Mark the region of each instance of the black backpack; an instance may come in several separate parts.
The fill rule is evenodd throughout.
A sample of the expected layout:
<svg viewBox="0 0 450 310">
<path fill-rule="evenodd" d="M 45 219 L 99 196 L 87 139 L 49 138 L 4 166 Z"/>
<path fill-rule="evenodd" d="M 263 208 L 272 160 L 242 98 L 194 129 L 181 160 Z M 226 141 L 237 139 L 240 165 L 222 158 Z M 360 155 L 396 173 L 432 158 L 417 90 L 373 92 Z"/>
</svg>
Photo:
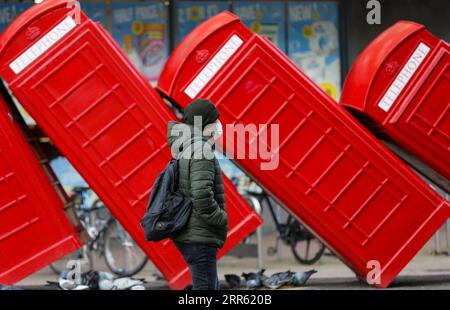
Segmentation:
<svg viewBox="0 0 450 310">
<path fill-rule="evenodd" d="M 152 189 L 146 213 L 141 220 L 141 226 L 145 233 L 145 237 L 147 241 L 159 241 L 168 238 L 174 237 L 184 229 L 188 221 L 192 211 L 192 202 L 191 198 L 184 195 L 178 189 L 179 178 L 178 159 L 172 159 L 158 177 L 155 182 Z"/>
</svg>

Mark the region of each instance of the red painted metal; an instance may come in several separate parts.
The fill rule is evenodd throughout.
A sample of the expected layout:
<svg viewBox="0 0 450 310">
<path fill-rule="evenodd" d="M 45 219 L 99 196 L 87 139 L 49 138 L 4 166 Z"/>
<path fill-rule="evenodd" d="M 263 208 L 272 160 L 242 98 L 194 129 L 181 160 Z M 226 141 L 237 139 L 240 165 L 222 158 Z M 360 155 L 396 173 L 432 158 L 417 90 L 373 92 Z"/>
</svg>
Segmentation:
<svg viewBox="0 0 450 310">
<path fill-rule="evenodd" d="M 179 44 L 165 66 L 157 88 L 165 97 L 184 108 L 194 98 L 207 98 L 216 104 L 221 114 L 222 123 L 230 125 L 269 125 L 279 125 L 279 147 L 272 149 L 273 158 L 279 155 L 279 166 L 273 170 L 262 170 L 261 165 L 267 161 L 260 158 L 249 160 L 249 148 L 257 141 L 256 137 L 248 139 L 240 135 L 236 141 L 245 145 L 246 159 L 234 158 L 237 163 L 328 245 L 364 280 L 373 276 L 372 283 L 380 287 L 386 287 L 446 220 L 450 214 L 449 204 L 438 195 L 359 123 L 341 106 L 337 104 L 268 40 L 253 33 L 242 24 L 238 17 L 228 12 L 223 12 L 200 25 Z M 221 146 L 235 137 L 226 131 Z M 380 273 L 372 272 L 376 262 L 380 264 Z M 234 149 L 225 151 L 231 155 L 236 151 Z"/>
<path fill-rule="evenodd" d="M 190 276 L 185 263 L 171 241 L 155 243 L 145 241 L 139 222 L 144 213 L 153 181 L 170 159 L 170 151 L 166 141 L 167 123 L 175 117 L 157 93 L 145 80 L 106 31 L 100 25 L 87 18 L 83 12 L 79 13 L 80 24 L 74 24 L 74 18 L 68 17 L 72 9 L 67 7 L 67 1 L 45 1 L 30 9 L 12 23 L 0 40 L 0 74 L 8 83 L 13 93 L 60 150 L 65 155 L 168 280 L 171 287 L 177 289 L 185 288 L 190 282 Z M 238 193 L 229 180 L 225 179 L 228 212 L 230 219 L 230 228 L 226 245 L 218 254 L 222 256 L 261 224 L 261 220 Z"/>
<path fill-rule="evenodd" d="M 377 37 L 363 52 L 353 66 L 346 80 L 342 94 L 341 103 L 346 107 L 371 120 L 372 128 L 387 134 L 392 141 L 419 158 L 448 180 L 450 179 L 450 45 L 446 42 L 437 38 L 428 32 L 424 26 L 411 22 L 403 21 L 397 23 Z"/>
<path fill-rule="evenodd" d="M 10 113 L 2 96 L 0 96 L 0 283 L 10 285 L 15 283 L 62 257 L 78 249 L 81 245 L 76 233 L 65 215 L 63 204 L 35 156 L 32 149 L 17 125 L 10 116 Z"/>
</svg>

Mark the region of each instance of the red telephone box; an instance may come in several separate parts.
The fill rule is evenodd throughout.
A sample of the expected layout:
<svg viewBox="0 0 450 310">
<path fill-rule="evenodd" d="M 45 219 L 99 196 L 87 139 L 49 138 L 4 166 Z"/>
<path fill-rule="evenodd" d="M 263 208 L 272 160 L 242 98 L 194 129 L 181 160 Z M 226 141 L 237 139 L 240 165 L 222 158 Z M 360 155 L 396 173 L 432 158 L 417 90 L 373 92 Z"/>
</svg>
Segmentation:
<svg viewBox="0 0 450 310">
<path fill-rule="evenodd" d="M 450 179 L 450 45 L 446 42 L 437 38 L 428 32 L 424 26 L 411 22 L 403 21 L 396 24 L 377 37 L 363 52 L 353 66 L 346 80 L 342 94 L 341 103 L 350 110 L 369 119 L 372 126 L 388 135 L 391 140 L 420 159 L 448 180 Z"/>
<path fill-rule="evenodd" d="M 28 142 L 12 119 L 2 96 L 0 94 L 0 283 L 11 285 L 44 267 L 56 260 L 78 249 L 81 245 L 77 235 L 65 215 L 63 204 L 35 156 Z"/>
<path fill-rule="evenodd" d="M 350 115 L 342 106 L 338 105 L 266 38 L 254 34 L 241 23 L 238 17 L 228 12 L 223 12 L 200 25 L 179 44 L 165 66 L 157 88 L 166 97 L 183 108 L 195 98 L 209 98 L 220 110 L 222 123 L 227 124 L 222 145 L 227 145 L 231 139 L 245 150 L 245 158 L 234 157 L 235 161 L 331 248 L 362 278 L 373 277 L 371 283 L 381 287 L 387 286 L 450 215 L 450 206 Z M 267 132 L 271 125 L 279 125 L 279 146 L 272 147 L 271 159 L 278 157 L 279 163 L 275 169 L 263 168 L 263 164 L 269 162 L 259 157 L 252 159 L 249 150 L 262 134 L 269 136 Z M 229 134 L 230 125 L 251 126 L 264 124 L 254 136 Z M 237 152 L 232 148 L 230 157 Z"/>
<path fill-rule="evenodd" d="M 95 23 L 82 12 L 72 14 L 73 9 L 68 6 L 68 1 L 56 0 L 36 5 L 17 18 L 5 31 L 0 40 L 0 75 L 7 81 L 12 92 L 61 151 L 78 171 L 168 280 L 171 287 L 178 289 L 184 288 L 191 282 L 186 264 L 171 241 L 157 243 L 146 242 L 139 222 L 144 213 L 153 181 L 171 158 L 166 135 L 168 121 L 175 118 L 159 96 L 131 63 L 111 37 L 99 23 Z M 225 180 L 230 227 L 227 243 L 218 255 L 222 256 L 261 224 L 261 220 L 238 193 L 229 180 Z"/>
</svg>

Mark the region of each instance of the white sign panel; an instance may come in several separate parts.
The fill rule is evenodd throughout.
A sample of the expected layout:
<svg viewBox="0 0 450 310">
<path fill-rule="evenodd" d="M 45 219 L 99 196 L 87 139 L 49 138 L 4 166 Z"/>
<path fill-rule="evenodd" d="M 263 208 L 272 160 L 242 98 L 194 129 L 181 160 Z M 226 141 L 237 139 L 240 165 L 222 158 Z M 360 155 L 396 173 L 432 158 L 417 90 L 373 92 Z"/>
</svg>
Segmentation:
<svg viewBox="0 0 450 310">
<path fill-rule="evenodd" d="M 195 98 L 217 73 L 223 66 L 235 53 L 243 43 L 243 40 L 236 35 L 233 35 L 219 51 L 209 62 L 184 91 L 191 99 Z"/>
<path fill-rule="evenodd" d="M 69 16 L 51 30 L 43 37 L 12 62 L 10 66 L 14 73 L 18 74 L 28 67 L 31 63 L 37 59 L 44 53 L 60 40 L 73 29 L 75 28 L 76 24 L 74 20 Z"/>
<path fill-rule="evenodd" d="M 387 91 L 381 100 L 378 104 L 378 108 L 379 107 L 386 112 L 388 112 L 409 81 L 422 63 L 430 51 L 430 47 L 421 42 L 409 59 Z"/>
</svg>

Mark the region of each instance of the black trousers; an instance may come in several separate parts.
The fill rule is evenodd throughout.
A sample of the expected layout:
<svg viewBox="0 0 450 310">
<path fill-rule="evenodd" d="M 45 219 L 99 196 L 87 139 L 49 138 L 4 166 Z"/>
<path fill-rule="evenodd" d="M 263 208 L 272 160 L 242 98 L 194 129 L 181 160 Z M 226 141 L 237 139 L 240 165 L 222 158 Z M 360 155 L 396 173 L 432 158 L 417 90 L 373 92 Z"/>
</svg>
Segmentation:
<svg viewBox="0 0 450 310">
<path fill-rule="evenodd" d="M 216 259 L 218 250 L 215 246 L 204 244 L 195 244 L 175 242 L 175 245 L 182 255 L 188 266 L 192 277 L 193 290 L 219 290 L 219 282 L 217 272 L 217 259 Z"/>
</svg>

